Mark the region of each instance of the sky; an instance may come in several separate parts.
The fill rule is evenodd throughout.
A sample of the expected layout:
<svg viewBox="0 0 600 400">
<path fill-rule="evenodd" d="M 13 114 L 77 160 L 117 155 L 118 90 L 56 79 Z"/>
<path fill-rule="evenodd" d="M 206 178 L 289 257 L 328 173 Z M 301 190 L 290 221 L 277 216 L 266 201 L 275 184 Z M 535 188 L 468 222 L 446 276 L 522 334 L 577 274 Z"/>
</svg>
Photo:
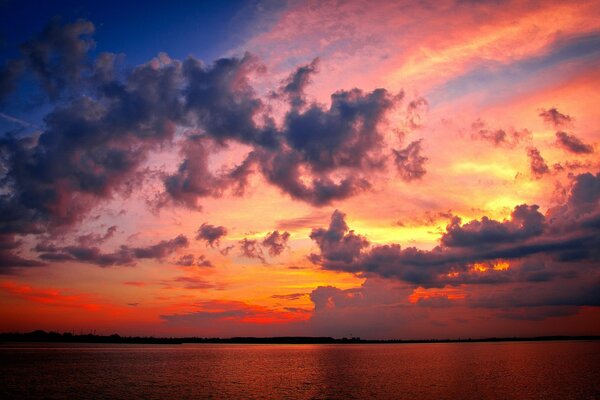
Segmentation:
<svg viewBox="0 0 600 400">
<path fill-rule="evenodd" d="M 122 12 L 118 3 L 83 1 L 30 2 L 0 1 L 0 332 L 24 332 L 36 329 L 105 334 L 171 336 L 318 336 L 407 339 L 600 334 L 600 73 L 600 3 L 596 1 L 306 1 L 146 2 Z"/>
</svg>

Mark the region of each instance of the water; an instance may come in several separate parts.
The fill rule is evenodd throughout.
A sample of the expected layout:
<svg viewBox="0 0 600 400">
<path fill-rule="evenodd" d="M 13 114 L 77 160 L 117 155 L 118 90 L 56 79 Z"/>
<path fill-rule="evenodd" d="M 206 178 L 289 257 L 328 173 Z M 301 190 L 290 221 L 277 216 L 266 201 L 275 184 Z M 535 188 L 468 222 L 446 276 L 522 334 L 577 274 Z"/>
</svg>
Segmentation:
<svg viewBox="0 0 600 400">
<path fill-rule="evenodd" d="M 36 344 L 0 344 L 0 399 L 178 399 L 197 398 L 220 399 L 485 399 L 600 399 L 600 342 L 596 341 L 576 342 L 547 342 L 345 345 L 222 345 L 216 344 L 158 345 Z"/>
</svg>

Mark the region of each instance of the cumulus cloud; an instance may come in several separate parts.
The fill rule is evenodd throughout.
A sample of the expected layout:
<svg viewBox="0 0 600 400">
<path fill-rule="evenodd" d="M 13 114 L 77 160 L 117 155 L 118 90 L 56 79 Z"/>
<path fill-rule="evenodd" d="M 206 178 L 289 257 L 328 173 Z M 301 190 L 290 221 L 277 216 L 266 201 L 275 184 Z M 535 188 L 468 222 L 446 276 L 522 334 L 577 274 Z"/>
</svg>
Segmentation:
<svg viewBox="0 0 600 400">
<path fill-rule="evenodd" d="M 264 253 L 258 241 L 246 238 L 244 238 L 238 242 L 241 255 L 248 258 L 252 258 L 259 259 L 261 262 L 266 263 L 266 260 L 264 256 Z"/>
<path fill-rule="evenodd" d="M 318 59 L 295 70 L 280 89 L 290 107 L 283 117 L 283 124 L 277 127 L 268 109 L 250 84 L 252 76 L 263 74 L 266 68 L 252 54 L 220 59 L 208 65 L 191 57 L 179 62 L 163 54 L 145 64 L 117 74 L 117 55 L 107 53 L 92 57 L 94 24 L 83 20 L 66 24 L 54 19 L 41 34 L 22 45 L 22 58 L 6 65 L 2 73 L 2 91 L 8 93 L 19 64 L 37 76 L 41 86 L 56 103 L 45 119 L 42 131 L 37 135 L 25 137 L 5 135 L 0 138 L 0 165 L 3 172 L 0 231 L 17 234 L 40 233 L 78 223 L 100 202 L 128 192 L 144 181 L 144 165 L 150 153 L 173 144 L 178 127 L 186 127 L 198 133 L 181 139 L 181 161 L 177 170 L 163 176 L 164 190 L 156 205 L 176 204 L 199 209 L 199 199 L 209 196 L 217 197 L 228 191 L 241 196 L 251 174 L 258 171 L 271 183 L 293 198 L 319 206 L 352 196 L 370 188 L 372 174 L 385 168 L 389 154 L 385 153 L 384 136 L 387 114 L 402 100 L 403 94 L 392 94 L 383 88 L 365 92 L 358 89 L 342 90 L 332 94 L 330 106 L 309 102 L 303 93 L 312 75 L 318 71 Z M 240 164 L 214 172 L 209 167 L 209 156 L 227 148 L 230 141 L 250 146 L 249 154 Z M 417 143 L 408 149 L 405 166 L 412 178 L 420 175 L 422 160 Z M 416 110 L 425 103 L 418 101 L 410 108 Z"/>
<path fill-rule="evenodd" d="M 337 210 L 335 210 L 331 217 L 330 223 L 328 229 L 320 228 L 313 229 L 309 237 L 316 242 L 320 250 L 320 254 L 311 254 L 310 259 L 314 262 L 319 262 L 324 259 L 327 264 L 339 262 L 349 264 L 362 253 L 360 252 L 369 245 L 368 240 L 363 236 L 355 234 L 354 231 L 350 230 L 345 220 L 345 214 Z"/>
<path fill-rule="evenodd" d="M 176 171 L 160 175 L 164 186 L 156 205 L 176 204 L 199 210 L 201 198 L 222 196 L 227 190 L 237 195 L 243 194 L 249 178 L 255 172 L 261 173 L 267 181 L 295 199 L 320 207 L 370 189 L 373 174 L 386 169 L 392 157 L 403 180 L 421 179 L 425 172 L 420 139 L 402 149 L 390 151 L 385 142 L 388 115 L 403 99 L 403 93 L 393 94 L 381 88 L 366 92 L 356 88 L 334 92 L 328 105 L 311 102 L 305 95 L 306 87 L 318 71 L 319 59 L 297 68 L 282 84 L 276 94 L 290 105 L 278 126 L 250 83 L 252 78 L 265 73 L 265 66 L 252 54 L 220 59 L 209 65 L 191 57 L 181 61 L 172 59 L 165 54 L 127 71 L 117 71 L 118 56 L 106 52 L 92 59 L 94 24 L 84 20 L 65 24 L 55 19 L 39 35 L 22 45 L 22 58 L 6 65 L 0 79 L 3 93 L 9 93 L 21 67 L 34 74 L 54 105 L 46 117 L 41 132 L 31 136 L 3 135 L 0 139 L 0 170 L 4 171 L 0 185 L 0 232 L 8 235 L 43 234 L 75 226 L 99 203 L 130 192 L 144 180 L 146 163 L 153 152 L 178 143 L 181 160 Z M 161 259 L 187 244 L 187 240 L 164 241 L 148 248 L 123 246 L 111 253 L 104 253 L 98 246 L 112 237 L 116 228 L 110 227 L 104 235 L 94 234 L 80 235 L 78 244 L 38 250 L 41 259 L 48 261 L 82 261 L 104 266 L 133 264 L 139 258 Z M 343 233 L 338 244 L 330 237 L 335 233 L 316 230 L 310 236 L 320 244 L 323 256 L 346 260 L 369 244 L 365 238 L 350 231 Z M 264 253 L 274 258 L 285 249 L 290 233 L 273 231 L 261 241 L 246 240 L 239 243 L 243 255 L 265 260 Z M 239 164 L 215 170 L 210 168 L 210 156 L 229 148 L 230 142 L 249 146 L 249 151 Z M 213 247 L 228 233 L 224 227 L 203 224 L 195 237 Z M 406 119 L 416 128 L 427 103 L 423 98 L 408 103 Z M 211 264 L 206 260 L 195 260 L 183 257 L 177 263 Z M 12 264 L 29 264 L 26 259 L 13 257 Z M 179 134 L 177 127 L 189 128 L 189 133 Z"/>
<path fill-rule="evenodd" d="M 554 107 L 549 109 L 542 109 L 539 115 L 545 122 L 557 129 L 569 125 L 573 122 L 573 118 L 568 115 L 559 112 L 557 108 Z"/>
<path fill-rule="evenodd" d="M 59 19 L 53 19 L 38 36 L 28 41 L 21 46 L 21 50 L 28 65 L 40 80 L 47 94 L 52 98 L 56 98 L 62 91 L 80 83 L 82 77 L 82 73 L 86 67 L 87 53 L 95 44 L 90 35 L 94 33 L 95 27 L 90 21 L 80 20 L 73 23 L 62 24 Z"/>
<path fill-rule="evenodd" d="M 290 236 L 289 232 L 283 232 L 281 233 L 277 230 L 276 230 L 267 234 L 261 243 L 263 247 L 265 247 L 270 255 L 273 257 L 280 255 L 285 249 Z"/>
<path fill-rule="evenodd" d="M 181 146 L 181 152 L 183 160 L 175 173 L 164 176 L 165 196 L 158 201 L 163 205 L 170 200 L 178 204 L 194 209 L 199 209 L 198 200 L 207 196 L 220 197 L 225 191 L 230 190 L 237 195 L 243 195 L 249 177 L 253 171 L 253 167 L 255 163 L 254 154 L 250 153 L 240 164 L 229 169 L 220 171 L 216 173 L 211 172 L 209 161 L 210 154 L 226 149 L 226 146 L 220 145 L 207 136 L 194 135 L 186 139 Z"/>
<path fill-rule="evenodd" d="M 305 91 L 306 88 L 310 82 L 311 76 L 318 72 L 319 65 L 320 61 L 319 58 L 315 58 L 312 62 L 306 65 L 298 67 L 294 73 L 293 73 L 285 80 L 283 85 L 277 93 L 274 93 L 274 97 L 285 96 L 293 109 L 294 108 L 300 108 L 306 104 Z"/>
<path fill-rule="evenodd" d="M 549 168 L 546 162 L 537 148 L 533 147 L 529 147 L 527 150 L 527 154 L 529 158 L 530 162 L 530 169 L 533 176 L 537 179 L 541 178 L 545 174 L 549 173 Z"/>
<path fill-rule="evenodd" d="M 592 145 L 584 143 L 583 141 L 574 135 L 562 131 L 558 131 L 556 134 L 557 144 L 561 147 L 570 152 L 577 154 L 590 154 L 594 152 L 594 149 Z"/>
<path fill-rule="evenodd" d="M 213 247 L 216 245 L 218 246 L 221 238 L 225 237 L 227 234 L 227 230 L 224 226 L 220 226 L 212 225 L 207 223 L 203 223 L 197 231 L 196 240 L 201 240 L 206 242 L 209 246 Z"/>
<path fill-rule="evenodd" d="M 424 165 L 427 160 L 427 158 L 421 155 L 422 147 L 421 148 L 422 139 L 411 142 L 406 148 L 398 150 L 393 150 L 395 157 L 395 162 L 397 170 L 401 178 L 405 181 L 410 181 L 420 179 L 425 175 L 426 171 Z"/>
<path fill-rule="evenodd" d="M 509 220 L 495 221 L 486 217 L 463 224 L 455 217 L 441 237 L 439 245 L 430 250 L 423 250 L 413 247 L 402 248 L 399 244 L 380 245 L 370 247 L 367 239 L 349 230 L 342 213 L 335 211 L 328 229 L 320 228 L 313 230 L 311 237 L 319 246 L 320 254 L 313 254 L 310 258 L 324 268 L 364 274 L 373 274 L 424 286 L 442 286 L 447 284 L 476 283 L 495 283 L 516 280 L 533 280 L 553 277 L 561 275 L 560 268 L 561 263 L 570 268 L 570 261 L 591 266 L 600 259 L 598 232 L 600 225 L 600 175 L 584 174 L 575 177 L 570 193 L 569 200 L 562 206 L 549 210 L 548 215 L 542 215 L 536 206 L 522 205 L 515 207 Z M 542 271 L 527 270 L 523 268 L 493 268 L 498 261 L 521 262 L 534 255 L 549 257 L 549 266 Z M 477 263 L 483 263 L 479 268 L 484 275 L 472 270 Z"/>
<path fill-rule="evenodd" d="M 393 95 L 384 89 L 379 89 L 366 93 L 358 89 L 339 91 L 331 95 L 330 108 L 314 103 L 301 110 L 292 107 L 284 118 L 284 125 L 279 135 L 283 140 L 282 147 L 276 153 L 263 150 L 257 152 L 260 169 L 267 180 L 294 198 L 319 206 L 349 197 L 370 188 L 369 176 L 372 172 L 384 169 L 388 155 L 383 152 L 384 137 L 382 127 L 385 123 L 387 113 L 394 108 L 401 99 L 402 95 Z"/>
<path fill-rule="evenodd" d="M 441 243 L 449 247 L 475 247 L 493 245 L 500 243 L 513 242 L 520 241 L 538 235 L 543 232 L 545 225 L 545 216 L 538 211 L 539 207 L 537 205 L 529 206 L 524 204 L 516 207 L 511 214 L 511 219 L 500 222 L 492 220 L 485 216 L 480 220 L 474 220 L 462 225 L 460 218 L 454 217 L 451 222 L 446 228 L 446 232 L 441 236 Z"/>
</svg>

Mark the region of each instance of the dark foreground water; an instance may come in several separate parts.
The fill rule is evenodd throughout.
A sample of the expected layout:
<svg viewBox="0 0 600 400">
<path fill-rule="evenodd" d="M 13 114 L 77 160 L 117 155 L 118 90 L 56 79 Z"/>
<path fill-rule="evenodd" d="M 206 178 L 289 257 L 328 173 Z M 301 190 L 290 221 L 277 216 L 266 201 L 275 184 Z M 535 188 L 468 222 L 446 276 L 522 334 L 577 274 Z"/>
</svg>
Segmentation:
<svg viewBox="0 0 600 400">
<path fill-rule="evenodd" d="M 371 398 L 414 399 L 600 399 L 600 341 L 583 342 L 548 342 L 350 345 L 221 345 L 217 344 L 171 345 L 25 344 L 0 344 L 0 399 L 176 399 L 199 398 L 230 399 L 367 399 Z"/>
</svg>

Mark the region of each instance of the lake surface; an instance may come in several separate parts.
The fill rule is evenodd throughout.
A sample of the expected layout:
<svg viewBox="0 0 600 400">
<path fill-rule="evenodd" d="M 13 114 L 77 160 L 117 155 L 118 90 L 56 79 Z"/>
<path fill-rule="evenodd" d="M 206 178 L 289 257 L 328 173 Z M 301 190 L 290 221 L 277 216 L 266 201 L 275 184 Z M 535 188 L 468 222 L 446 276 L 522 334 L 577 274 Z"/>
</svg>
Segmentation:
<svg viewBox="0 0 600 400">
<path fill-rule="evenodd" d="M 180 399 L 195 398 L 228 399 L 530 399 L 600 399 L 600 341 L 595 341 L 555 342 L 392 344 L 280 345 L 234 345 L 212 344 L 159 345 L 46 344 L 10 343 L 0 344 L 0 399 Z"/>
</svg>

